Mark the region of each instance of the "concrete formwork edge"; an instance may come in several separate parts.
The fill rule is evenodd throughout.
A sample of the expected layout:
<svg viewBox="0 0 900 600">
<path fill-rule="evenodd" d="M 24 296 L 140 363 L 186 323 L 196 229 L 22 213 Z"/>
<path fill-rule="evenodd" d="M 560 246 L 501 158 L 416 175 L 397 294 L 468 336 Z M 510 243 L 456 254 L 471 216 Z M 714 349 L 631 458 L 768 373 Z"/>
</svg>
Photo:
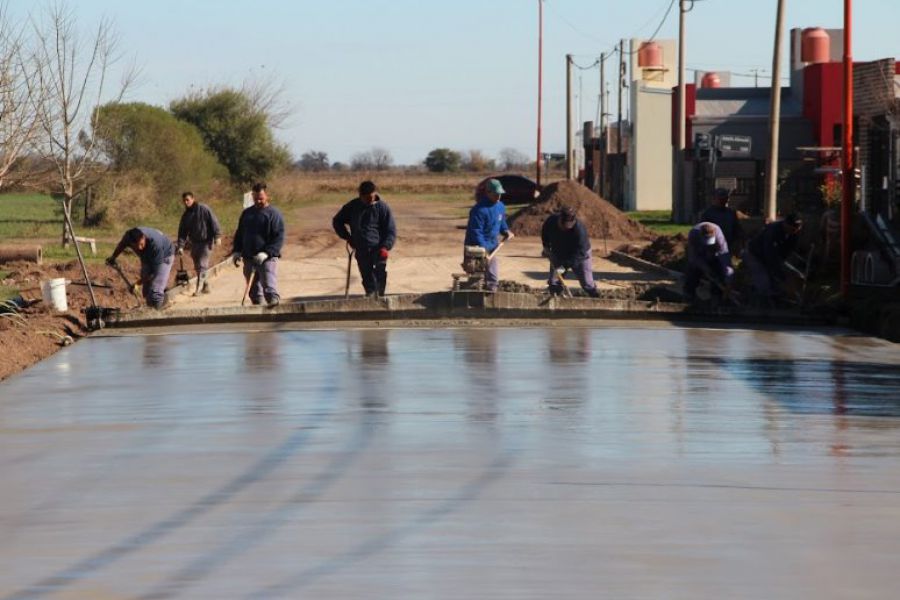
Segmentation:
<svg viewBox="0 0 900 600">
<path fill-rule="evenodd" d="M 682 304 L 622 299 L 562 298 L 544 294 L 503 292 L 491 293 L 466 291 L 400 295 L 379 298 L 323 299 L 284 303 L 272 308 L 260 306 L 189 309 L 172 309 L 164 311 L 141 310 L 122 314 L 107 326 L 113 328 L 142 328 L 186 325 L 266 322 L 379 321 L 469 319 L 660 319 L 672 321 L 696 321 L 758 324 L 821 325 L 829 323 L 824 319 L 782 311 L 737 311 L 733 309 L 701 310 Z"/>
</svg>

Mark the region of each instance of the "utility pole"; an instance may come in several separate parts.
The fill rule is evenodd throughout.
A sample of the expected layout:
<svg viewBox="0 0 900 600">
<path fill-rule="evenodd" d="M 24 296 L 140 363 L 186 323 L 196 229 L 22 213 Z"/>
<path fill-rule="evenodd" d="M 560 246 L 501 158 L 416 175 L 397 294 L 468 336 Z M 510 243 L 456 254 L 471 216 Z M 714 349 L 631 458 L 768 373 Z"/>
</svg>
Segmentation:
<svg viewBox="0 0 900 600">
<path fill-rule="evenodd" d="M 677 132 L 677 144 L 673 163 L 674 175 L 673 179 L 674 187 L 672 198 L 672 221 L 679 223 L 685 223 L 689 221 L 689 216 L 684 197 L 684 159 L 686 147 L 686 134 L 685 130 L 686 114 L 686 96 L 685 33 L 685 0 L 679 0 L 679 30 L 678 53 L 678 85 Z"/>
<path fill-rule="evenodd" d="M 536 179 L 537 189 L 540 190 L 541 186 L 541 171 L 542 159 L 541 144 L 542 122 L 542 64 L 543 0 L 538 0 L 539 14 L 538 58 L 538 90 L 537 113 L 536 174 Z"/>
<path fill-rule="evenodd" d="M 776 217 L 780 128 L 781 100 L 781 51 L 785 8 L 786 0 L 778 0 L 775 37 L 773 56 L 773 73 L 771 85 L 770 111 L 769 122 L 769 149 L 768 164 L 766 172 L 766 187 L 764 216 L 767 222 L 774 221 Z"/>
<path fill-rule="evenodd" d="M 598 119 L 599 125 L 599 135 L 603 143 L 600 154 L 599 177 L 599 194 L 603 197 L 605 193 L 606 165 L 606 135 L 607 137 L 606 120 L 607 107 L 606 100 L 605 67 L 606 54 L 601 52 L 600 63 L 600 114 Z"/>
<path fill-rule="evenodd" d="M 620 40 L 619 49 L 619 67 L 617 107 L 618 112 L 617 119 L 617 159 L 618 167 L 615 172 L 615 191 L 614 196 L 617 206 L 621 208 L 624 200 L 624 196 L 622 188 L 624 183 L 624 169 L 625 165 L 622 153 L 623 124 L 622 119 L 622 102 L 625 74 L 624 49 L 624 40 Z"/>
<path fill-rule="evenodd" d="M 574 179 L 573 171 L 574 167 L 574 163 L 572 155 L 573 151 L 572 142 L 572 96 L 571 91 L 572 62 L 572 54 L 567 54 L 566 57 L 566 155 L 567 179 Z"/>
<path fill-rule="evenodd" d="M 844 49 L 843 60 L 844 96 L 842 138 L 842 190 L 840 243 L 841 241 L 841 293 L 845 299 L 849 296 L 851 268 L 851 237 L 850 233 L 852 212 L 852 207 L 855 200 L 856 183 L 855 179 L 853 135 L 853 107 L 854 101 L 852 43 L 852 0 L 844 0 Z"/>
</svg>

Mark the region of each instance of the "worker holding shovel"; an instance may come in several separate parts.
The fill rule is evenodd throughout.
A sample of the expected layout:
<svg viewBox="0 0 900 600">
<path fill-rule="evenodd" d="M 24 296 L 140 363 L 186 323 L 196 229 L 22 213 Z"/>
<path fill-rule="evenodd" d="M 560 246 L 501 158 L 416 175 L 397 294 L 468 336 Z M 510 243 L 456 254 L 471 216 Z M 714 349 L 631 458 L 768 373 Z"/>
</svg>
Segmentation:
<svg viewBox="0 0 900 600">
<path fill-rule="evenodd" d="M 545 255 L 550 259 L 550 271 L 548 283 L 551 294 L 561 295 L 565 285 L 562 278 L 566 270 L 571 269 L 576 275 L 583 290 L 591 297 L 599 296 L 593 277 L 592 262 L 592 251 L 590 238 L 585 227 L 577 218 L 576 210 L 570 207 L 563 207 L 559 212 L 547 218 L 542 227 L 542 242 Z"/>
<path fill-rule="evenodd" d="M 391 210 L 377 192 L 377 187 L 373 181 L 363 181 L 358 188 L 359 196 L 344 205 L 332 219 L 333 229 L 340 238 L 346 240 L 355 255 L 362 282 L 366 295 L 370 297 L 384 296 L 386 290 L 387 272 L 386 267 L 388 258 L 396 239 L 396 226 Z M 348 283 L 349 281 L 349 256 L 348 258 Z"/>
<path fill-rule="evenodd" d="M 185 209 L 180 220 L 176 248 L 176 252 L 180 258 L 188 245 L 190 253 L 197 275 L 197 291 L 205 294 L 210 292 L 210 287 L 207 278 L 207 272 L 209 268 L 209 259 L 214 246 L 221 241 L 221 232 L 219 224 L 213 212 L 207 205 L 197 202 L 192 192 L 188 191 L 182 194 L 182 199 Z"/>
<path fill-rule="evenodd" d="M 147 306 L 158 309 L 162 309 L 165 303 L 165 292 L 171 270 L 174 263 L 175 247 L 166 235 L 156 229 L 145 227 L 136 227 L 126 231 L 111 256 L 106 259 L 106 264 L 118 270 L 116 259 L 126 248 L 130 248 L 141 260 L 141 281 L 142 293 Z"/>
<path fill-rule="evenodd" d="M 506 192 L 498 179 L 489 179 L 483 187 L 479 186 L 475 191 L 476 203 L 470 210 L 464 244 L 466 246 L 482 246 L 488 254 L 488 265 L 484 276 L 485 286 L 488 291 L 496 291 L 499 284 L 499 267 L 496 253 L 500 246 L 513 237 L 506 220 L 506 208 L 500 197 Z"/>
<path fill-rule="evenodd" d="M 284 221 L 280 212 L 270 204 L 266 184 L 261 182 L 255 184 L 252 189 L 254 205 L 242 211 L 233 242 L 232 259 L 236 267 L 244 262 L 243 273 L 248 286 L 243 297 L 249 296 L 253 305 L 260 305 L 265 301 L 269 307 L 277 306 L 281 300 L 277 288 L 277 264 L 284 243 L 285 231 Z"/>
</svg>

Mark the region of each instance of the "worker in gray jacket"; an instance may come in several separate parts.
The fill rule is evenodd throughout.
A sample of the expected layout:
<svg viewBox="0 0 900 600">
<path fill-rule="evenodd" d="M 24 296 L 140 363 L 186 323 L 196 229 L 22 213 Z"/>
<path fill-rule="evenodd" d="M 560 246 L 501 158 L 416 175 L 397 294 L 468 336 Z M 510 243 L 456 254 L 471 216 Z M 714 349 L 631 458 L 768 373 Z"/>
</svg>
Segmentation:
<svg viewBox="0 0 900 600">
<path fill-rule="evenodd" d="M 185 209 L 180 221 L 176 246 L 176 254 L 182 255 L 185 247 L 189 247 L 190 253 L 199 282 L 198 287 L 202 293 L 209 293 L 210 289 L 207 274 L 209 267 L 209 260 L 213 247 L 221 242 L 221 232 L 219 224 L 213 212 L 207 205 L 197 202 L 192 192 L 188 191 L 181 194 Z"/>
<path fill-rule="evenodd" d="M 396 240 L 396 225 L 390 208 L 381 198 L 373 181 L 363 181 L 358 188 L 359 196 L 344 205 L 333 218 L 332 225 L 337 235 L 348 242 L 354 250 L 364 289 L 367 296 L 384 296 L 386 290 L 387 272 L 386 267 L 389 254 Z"/>
<path fill-rule="evenodd" d="M 128 247 L 141 259 L 141 278 L 142 294 L 148 307 L 159 309 L 163 308 L 165 301 L 165 293 L 170 273 L 174 260 L 175 247 L 166 235 L 156 229 L 145 227 L 136 227 L 126 231 L 111 256 L 106 259 L 106 263 L 111 266 L 115 266 L 117 257 Z"/>
<path fill-rule="evenodd" d="M 696 290 L 702 280 L 706 278 L 712 285 L 710 291 L 711 295 L 717 301 L 729 298 L 731 291 L 731 284 L 734 273 L 730 263 L 729 247 L 722 229 L 717 224 L 709 222 L 701 222 L 696 225 L 688 232 L 687 255 L 688 262 L 684 278 L 684 296 L 690 302 L 696 302 Z"/>
<path fill-rule="evenodd" d="M 277 306 L 281 300 L 277 288 L 277 263 L 280 258 L 285 236 L 285 227 L 283 218 L 280 212 L 270 204 L 266 184 L 260 181 L 251 188 L 254 205 L 242 211 L 233 242 L 232 259 L 236 267 L 244 262 L 243 272 L 245 279 L 250 285 L 249 295 L 252 303 L 259 306 L 265 300 L 269 307 Z"/>
</svg>

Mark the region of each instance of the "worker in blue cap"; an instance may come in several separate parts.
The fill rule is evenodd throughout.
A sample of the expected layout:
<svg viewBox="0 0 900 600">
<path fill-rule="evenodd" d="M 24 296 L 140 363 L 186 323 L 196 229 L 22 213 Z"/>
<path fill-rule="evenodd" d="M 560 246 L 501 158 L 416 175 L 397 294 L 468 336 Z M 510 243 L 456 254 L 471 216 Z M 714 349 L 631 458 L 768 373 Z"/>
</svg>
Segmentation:
<svg viewBox="0 0 900 600">
<path fill-rule="evenodd" d="M 506 192 L 498 179 L 490 179 L 477 187 L 475 193 L 476 203 L 470 210 L 464 244 L 468 246 L 482 246 L 490 257 L 485 275 L 485 288 L 489 291 L 496 291 L 499 284 L 499 269 L 496 252 L 500 244 L 512 238 L 513 234 L 509 230 L 506 219 L 506 208 L 500 197 Z"/>
</svg>

